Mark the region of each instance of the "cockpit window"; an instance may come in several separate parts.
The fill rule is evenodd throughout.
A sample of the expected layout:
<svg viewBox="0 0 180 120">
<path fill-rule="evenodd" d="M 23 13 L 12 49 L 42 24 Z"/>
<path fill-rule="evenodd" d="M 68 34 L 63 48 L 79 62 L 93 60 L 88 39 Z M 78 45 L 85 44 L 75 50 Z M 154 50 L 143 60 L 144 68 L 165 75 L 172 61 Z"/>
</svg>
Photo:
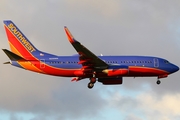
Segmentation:
<svg viewBox="0 0 180 120">
<path fill-rule="evenodd" d="M 169 61 L 165 60 L 163 61 L 167 64 L 169 64 Z"/>
</svg>

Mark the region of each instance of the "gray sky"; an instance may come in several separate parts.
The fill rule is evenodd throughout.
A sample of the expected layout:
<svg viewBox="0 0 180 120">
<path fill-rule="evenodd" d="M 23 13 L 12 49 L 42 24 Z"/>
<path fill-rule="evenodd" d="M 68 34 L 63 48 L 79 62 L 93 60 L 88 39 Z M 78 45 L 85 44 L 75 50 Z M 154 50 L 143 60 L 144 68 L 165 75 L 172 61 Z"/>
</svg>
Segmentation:
<svg viewBox="0 0 180 120">
<path fill-rule="evenodd" d="M 9 19 L 13 21 L 33 44 L 40 50 L 58 55 L 72 55 L 77 53 L 67 40 L 63 27 L 66 26 L 70 29 L 75 38 L 96 54 L 111 55 L 135 55 L 156 56 L 164 58 L 177 65 L 180 66 L 180 1 L 176 0 L 110 0 L 106 1 L 102 0 L 42 0 L 35 1 L 35 0 L 28 1 L 20 0 L 1 0 L 0 9 L 0 19 L 1 23 L 0 32 L 0 44 L 1 48 L 9 48 L 3 24 L 3 20 Z M 67 120 L 71 119 L 86 120 L 97 120 L 101 119 L 106 120 L 117 120 L 121 119 L 126 120 L 154 120 L 156 119 L 167 120 L 171 119 L 176 120 L 180 120 L 180 87 L 179 72 L 171 75 L 167 78 L 161 80 L 161 85 L 156 85 L 156 78 L 124 78 L 124 85 L 112 86 L 104 86 L 97 82 L 95 86 L 91 91 L 87 87 L 88 79 L 80 82 L 70 82 L 71 78 L 66 78 L 43 75 L 27 71 L 7 65 L 0 64 L 0 116 L 0 120 L 57 120 Z M 2 51 L 0 54 L 1 58 L 0 63 L 2 63 L 8 60 L 7 56 Z"/>
</svg>

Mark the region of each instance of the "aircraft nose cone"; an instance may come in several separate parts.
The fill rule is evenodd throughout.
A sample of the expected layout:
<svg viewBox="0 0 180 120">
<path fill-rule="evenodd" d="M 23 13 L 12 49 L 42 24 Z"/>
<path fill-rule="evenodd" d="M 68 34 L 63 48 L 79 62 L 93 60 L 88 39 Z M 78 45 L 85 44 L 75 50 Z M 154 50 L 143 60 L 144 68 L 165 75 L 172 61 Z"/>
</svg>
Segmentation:
<svg viewBox="0 0 180 120">
<path fill-rule="evenodd" d="M 179 70 L 179 67 L 175 65 L 173 65 L 173 72 L 175 72 Z"/>
</svg>

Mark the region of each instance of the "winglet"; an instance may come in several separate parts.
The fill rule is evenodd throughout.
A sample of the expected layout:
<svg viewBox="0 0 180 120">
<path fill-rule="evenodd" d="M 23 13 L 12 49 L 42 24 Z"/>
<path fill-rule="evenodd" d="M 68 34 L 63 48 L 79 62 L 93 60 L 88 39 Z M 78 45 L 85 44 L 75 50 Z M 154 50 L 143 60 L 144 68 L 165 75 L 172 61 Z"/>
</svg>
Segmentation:
<svg viewBox="0 0 180 120">
<path fill-rule="evenodd" d="M 66 26 L 65 25 L 64 29 L 66 33 L 67 37 L 71 44 L 72 43 L 76 42 L 76 41 Z"/>
</svg>

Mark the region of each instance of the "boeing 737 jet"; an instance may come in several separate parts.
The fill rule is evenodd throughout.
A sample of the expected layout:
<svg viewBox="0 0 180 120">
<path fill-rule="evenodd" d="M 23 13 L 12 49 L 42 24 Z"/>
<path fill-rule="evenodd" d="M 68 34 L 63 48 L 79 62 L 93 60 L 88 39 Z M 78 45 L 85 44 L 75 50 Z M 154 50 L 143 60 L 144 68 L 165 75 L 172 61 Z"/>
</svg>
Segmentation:
<svg viewBox="0 0 180 120">
<path fill-rule="evenodd" d="M 179 67 L 171 63 L 167 60 L 162 58 L 157 57 L 143 56 L 97 56 L 89 50 L 83 45 L 74 38 L 70 32 L 67 27 L 64 27 L 65 32 L 69 41 L 75 49 L 79 55 L 73 56 L 59 56 L 40 51 L 34 46 L 20 30 L 13 22 L 9 20 L 5 20 L 4 25 L 11 51 L 4 49 L 3 50 L 10 60 L 9 62 L 5 62 L 4 64 L 10 64 L 17 67 L 32 71 L 39 73 L 51 75 L 55 76 L 68 77 L 73 77 L 71 81 L 79 81 L 84 79 L 89 78 L 90 82 L 88 84 L 88 88 L 93 88 L 96 81 L 100 82 L 105 85 L 109 85 L 122 84 L 123 82 L 123 77 L 157 77 L 157 84 L 161 84 L 160 78 L 164 78 L 173 73 L 179 70 Z"/>
</svg>

